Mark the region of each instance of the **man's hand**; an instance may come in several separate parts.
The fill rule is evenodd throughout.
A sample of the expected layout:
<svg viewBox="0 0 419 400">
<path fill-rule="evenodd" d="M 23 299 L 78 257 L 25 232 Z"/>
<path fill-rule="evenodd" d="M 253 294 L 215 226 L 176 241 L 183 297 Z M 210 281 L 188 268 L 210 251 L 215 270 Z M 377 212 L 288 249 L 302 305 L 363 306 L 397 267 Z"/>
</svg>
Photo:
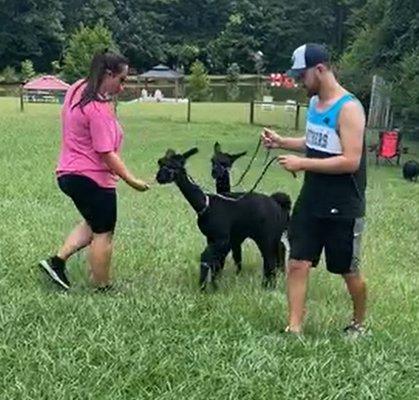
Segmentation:
<svg viewBox="0 0 419 400">
<path fill-rule="evenodd" d="M 283 138 L 274 131 L 270 129 L 266 128 L 265 127 L 261 133 L 261 137 L 262 143 L 263 144 L 265 148 L 270 149 L 280 148 L 282 144 Z"/>
<path fill-rule="evenodd" d="M 284 169 L 291 172 L 296 172 L 304 170 L 304 163 L 305 159 L 306 158 L 293 155 L 282 155 L 277 158 L 279 164 L 283 166 Z"/>
</svg>

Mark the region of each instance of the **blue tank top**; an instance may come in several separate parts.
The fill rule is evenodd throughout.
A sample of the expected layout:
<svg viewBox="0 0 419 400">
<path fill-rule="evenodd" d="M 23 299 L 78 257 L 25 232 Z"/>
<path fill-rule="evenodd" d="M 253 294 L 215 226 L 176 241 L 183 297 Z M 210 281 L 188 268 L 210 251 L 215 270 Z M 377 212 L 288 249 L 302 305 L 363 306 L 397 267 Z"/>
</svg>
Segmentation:
<svg viewBox="0 0 419 400">
<path fill-rule="evenodd" d="M 310 102 L 307 118 L 306 135 L 306 146 L 311 149 L 333 155 L 337 155 L 342 153 L 342 149 L 340 139 L 338 132 L 338 123 L 341 109 L 346 103 L 355 99 L 353 95 L 347 94 L 343 96 L 328 108 L 322 111 L 318 111 L 316 108 L 319 100 L 317 96 L 313 97 Z"/>
<path fill-rule="evenodd" d="M 355 218 L 363 216 L 365 212 L 366 163 L 365 143 L 359 169 L 354 174 L 326 174 L 311 172 L 306 172 L 303 186 L 298 203 L 307 206 L 307 210 L 318 217 L 342 217 Z M 306 138 L 306 156 L 310 158 L 327 158 L 342 154 L 342 147 L 339 132 L 339 121 L 340 113 L 344 105 L 351 101 L 359 102 L 353 94 L 347 93 L 325 110 L 316 110 L 319 100 L 316 95 L 311 99 L 307 113 Z"/>
</svg>

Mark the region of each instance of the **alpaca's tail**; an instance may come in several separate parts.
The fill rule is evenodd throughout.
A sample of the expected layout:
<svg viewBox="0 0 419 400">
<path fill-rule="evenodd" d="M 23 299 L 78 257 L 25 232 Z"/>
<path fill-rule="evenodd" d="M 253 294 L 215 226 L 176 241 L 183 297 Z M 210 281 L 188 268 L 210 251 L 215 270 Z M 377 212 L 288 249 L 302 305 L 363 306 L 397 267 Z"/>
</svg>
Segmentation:
<svg viewBox="0 0 419 400">
<path fill-rule="evenodd" d="M 290 197 L 285 193 L 281 192 L 277 192 L 273 194 L 272 193 L 271 198 L 277 203 L 278 203 L 281 207 L 282 208 L 288 212 L 288 214 L 290 213 L 292 204 Z"/>
</svg>

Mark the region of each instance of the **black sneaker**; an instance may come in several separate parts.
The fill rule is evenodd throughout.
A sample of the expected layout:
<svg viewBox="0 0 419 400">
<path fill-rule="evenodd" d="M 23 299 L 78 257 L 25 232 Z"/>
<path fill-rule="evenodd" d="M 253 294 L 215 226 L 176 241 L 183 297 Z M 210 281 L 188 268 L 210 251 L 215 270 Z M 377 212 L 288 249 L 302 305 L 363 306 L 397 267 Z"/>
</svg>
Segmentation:
<svg viewBox="0 0 419 400">
<path fill-rule="evenodd" d="M 344 334 L 348 337 L 355 338 L 362 336 L 366 336 L 367 332 L 366 328 L 363 325 L 352 320 L 350 324 L 343 329 Z"/>
<path fill-rule="evenodd" d="M 43 271 L 46 272 L 49 277 L 57 284 L 62 288 L 66 290 L 70 289 L 70 283 L 65 273 L 65 265 L 63 261 L 59 262 L 54 262 L 54 257 L 45 260 L 41 260 L 38 264 Z"/>
</svg>

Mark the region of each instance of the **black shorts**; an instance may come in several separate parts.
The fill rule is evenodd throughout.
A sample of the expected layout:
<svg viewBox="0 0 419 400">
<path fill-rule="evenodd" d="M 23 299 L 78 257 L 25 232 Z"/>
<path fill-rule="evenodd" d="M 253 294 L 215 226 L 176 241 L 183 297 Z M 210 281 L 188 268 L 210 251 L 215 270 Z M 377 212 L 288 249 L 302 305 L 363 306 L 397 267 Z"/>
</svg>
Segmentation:
<svg viewBox="0 0 419 400">
<path fill-rule="evenodd" d="M 115 228 L 117 217 L 117 205 L 116 190 L 113 188 L 105 188 L 101 187 L 94 181 L 86 176 L 76 175 L 63 175 L 58 178 L 58 184 L 60 188 L 65 194 L 71 198 L 80 213 L 91 228 L 94 233 L 100 233 L 113 232 Z"/>
<path fill-rule="evenodd" d="M 345 274 L 357 272 L 359 267 L 361 237 L 364 225 L 364 218 L 319 218 L 308 213 L 303 207 L 294 211 L 291 220 L 289 230 L 289 239 L 291 248 L 290 253 L 290 259 L 310 261 L 313 267 L 317 266 L 324 247 L 325 252 L 326 264 L 328 271 L 337 274 Z"/>
</svg>

